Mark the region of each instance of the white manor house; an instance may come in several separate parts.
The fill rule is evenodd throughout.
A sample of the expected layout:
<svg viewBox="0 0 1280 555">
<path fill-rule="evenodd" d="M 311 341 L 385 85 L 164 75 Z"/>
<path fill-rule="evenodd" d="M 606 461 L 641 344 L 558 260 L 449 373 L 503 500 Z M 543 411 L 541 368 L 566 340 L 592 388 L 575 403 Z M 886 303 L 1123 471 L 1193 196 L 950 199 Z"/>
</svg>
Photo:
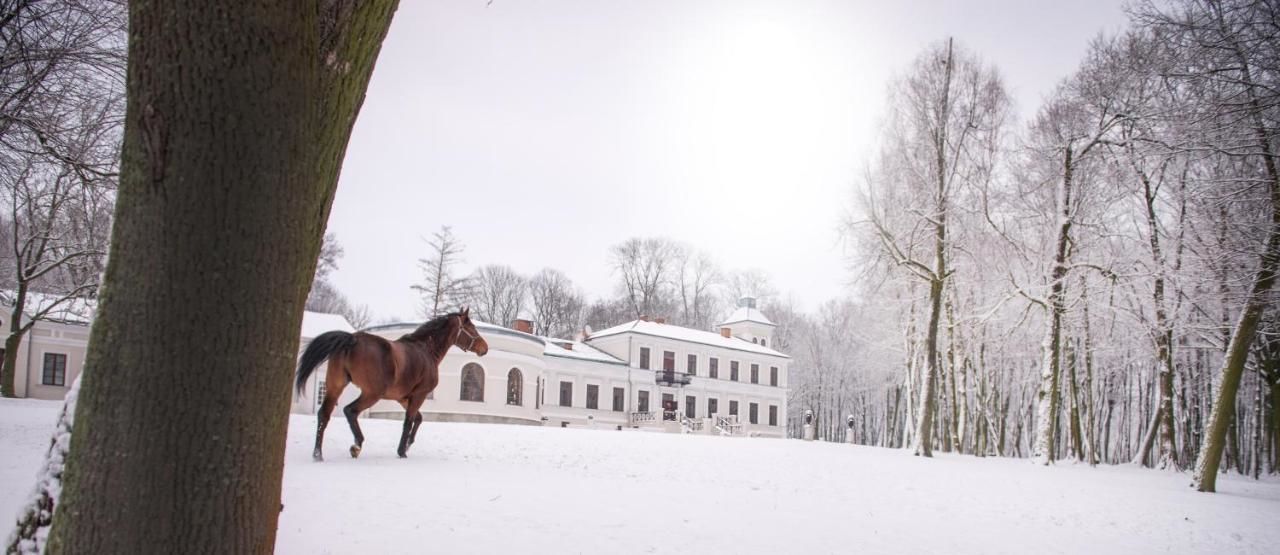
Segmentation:
<svg viewBox="0 0 1280 555">
<path fill-rule="evenodd" d="M 531 321 L 517 320 L 510 328 L 475 322 L 491 350 L 483 358 L 453 347 L 440 364 L 440 383 L 423 407 L 424 419 L 438 421 L 510 423 L 519 424 L 774 437 L 785 437 L 788 356 L 771 348 L 775 325 L 756 309 L 754 298 L 744 298 L 715 333 L 641 319 L 591 333 L 580 341 L 533 336 Z M 325 371 L 317 369 L 301 395 L 295 395 L 293 412 L 314 414 L 323 395 Z M 303 343 L 330 329 L 353 330 L 341 317 L 308 313 L 302 331 Z M 381 325 L 362 330 L 393 340 L 417 328 L 419 322 Z M 366 413 L 371 417 L 402 418 L 403 410 L 397 402 L 383 400 Z M 340 407 L 359 395 L 353 385 L 343 392 Z"/>
</svg>

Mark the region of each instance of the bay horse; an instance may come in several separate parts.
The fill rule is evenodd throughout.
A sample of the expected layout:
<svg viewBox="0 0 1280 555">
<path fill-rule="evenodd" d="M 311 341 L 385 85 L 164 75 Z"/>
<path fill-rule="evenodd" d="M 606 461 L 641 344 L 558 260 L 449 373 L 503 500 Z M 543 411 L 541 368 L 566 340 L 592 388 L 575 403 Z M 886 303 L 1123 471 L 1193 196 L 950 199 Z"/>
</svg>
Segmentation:
<svg viewBox="0 0 1280 555">
<path fill-rule="evenodd" d="M 348 449 L 352 458 L 360 456 L 364 438 L 356 417 L 381 399 L 397 400 L 405 410 L 405 419 L 397 454 L 404 459 L 422 421 L 421 407 L 427 396 L 439 384 L 439 364 L 452 345 L 482 357 L 488 352 L 488 344 L 480 335 L 469 318 L 469 308 L 460 311 L 440 316 L 421 325 L 416 330 L 393 341 L 369 333 L 359 332 L 330 331 L 319 335 L 310 342 L 303 353 L 296 374 L 296 386 L 301 394 L 308 379 L 321 362 L 328 360 L 325 396 L 317 415 L 317 428 L 313 459 L 321 462 L 323 436 L 332 412 L 341 393 L 348 383 L 354 383 L 361 391 L 360 396 L 343 409 L 356 442 Z"/>
</svg>

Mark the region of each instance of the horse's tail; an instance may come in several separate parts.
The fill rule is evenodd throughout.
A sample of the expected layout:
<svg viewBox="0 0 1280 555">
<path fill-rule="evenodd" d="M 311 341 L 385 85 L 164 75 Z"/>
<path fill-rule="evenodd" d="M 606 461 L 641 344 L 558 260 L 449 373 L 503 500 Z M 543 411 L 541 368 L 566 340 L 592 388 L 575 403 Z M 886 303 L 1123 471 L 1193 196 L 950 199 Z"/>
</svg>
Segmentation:
<svg viewBox="0 0 1280 555">
<path fill-rule="evenodd" d="M 299 393 L 303 392 L 306 382 L 318 365 L 333 355 L 343 353 L 356 345 L 356 338 L 353 334 L 343 331 L 330 331 L 317 336 L 308 344 L 301 357 L 296 373 L 296 386 Z"/>
</svg>

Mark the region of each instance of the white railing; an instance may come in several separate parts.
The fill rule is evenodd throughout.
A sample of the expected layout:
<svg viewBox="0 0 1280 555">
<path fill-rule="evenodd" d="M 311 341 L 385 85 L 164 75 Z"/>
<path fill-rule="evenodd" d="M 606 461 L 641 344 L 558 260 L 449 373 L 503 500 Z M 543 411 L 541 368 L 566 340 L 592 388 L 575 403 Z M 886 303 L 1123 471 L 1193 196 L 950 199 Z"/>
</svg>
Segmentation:
<svg viewBox="0 0 1280 555">
<path fill-rule="evenodd" d="M 694 419 L 686 417 L 681 417 L 681 427 L 683 433 L 701 433 L 704 429 L 704 421 L 701 419 Z"/>
<path fill-rule="evenodd" d="M 736 435 L 742 432 L 742 426 L 735 414 L 730 416 L 717 416 L 715 422 L 715 430 L 722 435 Z"/>
<path fill-rule="evenodd" d="M 655 422 L 655 416 L 653 412 L 647 411 L 632 412 L 630 416 L 630 421 L 632 425 Z"/>
</svg>

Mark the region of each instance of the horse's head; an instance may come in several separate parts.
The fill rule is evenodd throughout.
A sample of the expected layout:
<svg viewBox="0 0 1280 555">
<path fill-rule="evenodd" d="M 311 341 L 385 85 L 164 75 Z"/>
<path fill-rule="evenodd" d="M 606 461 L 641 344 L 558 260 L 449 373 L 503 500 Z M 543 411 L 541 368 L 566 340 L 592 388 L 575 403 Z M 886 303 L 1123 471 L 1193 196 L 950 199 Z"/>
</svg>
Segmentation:
<svg viewBox="0 0 1280 555">
<path fill-rule="evenodd" d="M 465 308 L 457 314 L 460 325 L 460 331 L 457 335 L 454 345 L 465 351 L 472 352 L 479 356 L 484 356 L 488 350 L 488 344 L 475 327 L 469 316 L 469 308 Z"/>
</svg>

